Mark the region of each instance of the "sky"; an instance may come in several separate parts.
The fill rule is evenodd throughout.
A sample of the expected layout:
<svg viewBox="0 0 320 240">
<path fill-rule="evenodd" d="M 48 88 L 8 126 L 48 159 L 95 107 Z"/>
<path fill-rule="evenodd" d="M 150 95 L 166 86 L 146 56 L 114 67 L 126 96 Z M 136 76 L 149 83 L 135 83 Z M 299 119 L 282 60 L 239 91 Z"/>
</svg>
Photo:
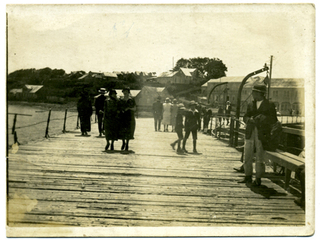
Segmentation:
<svg viewBox="0 0 320 240">
<path fill-rule="evenodd" d="M 263 67 L 266 62 L 270 66 L 272 55 L 272 77 L 284 77 L 288 78 L 312 76 L 314 68 L 315 8 L 310 4 L 278 4 L 256 5 L 215 4 L 177 5 L 125 5 L 7 5 L 6 11 L 8 15 L 8 73 L 21 69 L 49 67 L 53 69 L 63 69 L 67 72 L 82 70 L 87 72 L 128 71 L 162 72 L 171 70 L 179 58 L 189 58 L 200 57 L 219 58 L 228 67 L 227 76 L 244 76 Z"/>
</svg>

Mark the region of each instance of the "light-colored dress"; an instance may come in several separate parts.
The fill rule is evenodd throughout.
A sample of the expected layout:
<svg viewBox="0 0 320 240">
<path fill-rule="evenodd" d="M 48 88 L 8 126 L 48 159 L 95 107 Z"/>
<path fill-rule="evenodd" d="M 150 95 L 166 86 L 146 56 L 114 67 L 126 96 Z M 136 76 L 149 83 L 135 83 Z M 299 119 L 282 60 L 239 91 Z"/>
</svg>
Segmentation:
<svg viewBox="0 0 320 240">
<path fill-rule="evenodd" d="M 171 123 L 171 105 L 172 107 L 171 103 L 164 103 L 163 106 L 163 118 L 162 123 L 166 125 L 170 125 Z"/>
</svg>

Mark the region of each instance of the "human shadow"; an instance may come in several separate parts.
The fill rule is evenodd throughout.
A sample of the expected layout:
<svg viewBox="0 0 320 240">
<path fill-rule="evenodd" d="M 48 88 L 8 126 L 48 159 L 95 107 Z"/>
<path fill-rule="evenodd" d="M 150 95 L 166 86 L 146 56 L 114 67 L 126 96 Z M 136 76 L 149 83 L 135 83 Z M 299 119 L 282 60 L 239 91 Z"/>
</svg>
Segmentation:
<svg viewBox="0 0 320 240">
<path fill-rule="evenodd" d="M 284 175 L 277 173 L 267 173 L 265 177 L 272 181 L 275 184 L 279 186 L 285 190 L 296 197 L 301 197 L 301 188 L 300 183 L 299 181 L 295 179 L 291 179 L 290 182 L 288 189 L 284 189 L 286 187 L 284 186 L 285 182 Z"/>
<path fill-rule="evenodd" d="M 262 185 L 258 186 L 252 183 L 246 183 L 247 187 L 253 192 L 259 194 L 268 199 L 271 197 L 276 196 L 285 196 L 288 194 L 284 193 L 281 193 L 277 191 L 273 188 L 270 188 L 264 185 Z"/>
<path fill-rule="evenodd" d="M 110 154 L 120 153 L 121 154 L 131 154 L 136 153 L 132 150 L 126 150 L 128 151 L 122 150 L 106 150 L 102 151 L 102 152 Z"/>
</svg>

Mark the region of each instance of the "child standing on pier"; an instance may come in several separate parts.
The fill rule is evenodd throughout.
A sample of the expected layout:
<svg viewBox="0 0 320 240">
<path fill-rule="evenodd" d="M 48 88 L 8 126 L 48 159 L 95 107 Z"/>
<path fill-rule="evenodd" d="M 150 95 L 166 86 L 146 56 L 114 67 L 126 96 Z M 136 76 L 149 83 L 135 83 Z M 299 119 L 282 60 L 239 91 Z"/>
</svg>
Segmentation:
<svg viewBox="0 0 320 240">
<path fill-rule="evenodd" d="M 177 134 L 178 138 L 176 141 L 170 144 L 173 149 L 174 151 L 175 149 L 175 145 L 178 144 L 178 146 L 177 153 L 180 154 L 184 153 L 181 148 L 181 142 L 183 139 L 183 115 L 185 108 L 183 104 L 181 103 L 179 104 L 178 105 L 178 112 L 176 116 L 175 123 L 175 130 Z"/>
</svg>

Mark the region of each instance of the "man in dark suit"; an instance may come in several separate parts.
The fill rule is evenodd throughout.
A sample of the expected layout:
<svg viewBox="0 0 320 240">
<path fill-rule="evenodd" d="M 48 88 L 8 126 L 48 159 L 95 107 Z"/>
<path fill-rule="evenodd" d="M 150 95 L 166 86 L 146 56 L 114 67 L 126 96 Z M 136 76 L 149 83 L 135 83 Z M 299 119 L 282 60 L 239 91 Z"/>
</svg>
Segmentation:
<svg viewBox="0 0 320 240">
<path fill-rule="evenodd" d="M 185 148 L 186 142 L 190 134 L 190 132 L 192 133 L 193 141 L 193 153 L 197 153 L 196 147 L 197 135 L 197 131 L 201 130 L 200 129 L 200 114 L 196 108 L 196 104 L 195 101 L 191 101 L 190 104 L 190 110 L 186 112 L 185 119 L 185 135 L 183 141 L 183 145 L 182 149 L 185 153 L 189 153 L 188 152 Z"/>
<path fill-rule="evenodd" d="M 268 140 L 270 136 L 271 128 L 272 125 L 277 122 L 277 119 L 275 105 L 267 100 L 265 97 L 266 91 L 266 85 L 258 83 L 254 86 L 252 90 L 252 95 L 254 100 L 248 105 L 246 114 L 245 114 L 243 119 L 246 124 L 245 138 L 244 153 L 244 164 L 245 178 L 238 183 L 252 183 L 253 165 L 253 158 L 254 152 L 256 155 L 255 169 L 256 171 L 256 178 L 254 182 L 255 185 L 260 186 L 261 184 L 261 177 L 265 174 L 265 169 L 264 158 L 265 150 L 268 150 Z"/>
<path fill-rule="evenodd" d="M 106 89 L 104 88 L 100 88 L 99 92 L 100 94 L 95 100 L 95 107 L 96 115 L 98 119 L 98 124 L 99 136 L 102 136 L 103 130 L 104 129 L 103 124 L 104 105 L 104 103 L 106 99 L 105 92 L 106 94 Z"/>
<path fill-rule="evenodd" d="M 163 110 L 163 104 L 160 102 L 161 98 L 162 97 L 158 96 L 156 102 L 153 103 L 153 109 L 152 107 L 154 119 L 154 125 L 155 131 L 160 131 L 161 122 L 162 118 Z"/>
</svg>

